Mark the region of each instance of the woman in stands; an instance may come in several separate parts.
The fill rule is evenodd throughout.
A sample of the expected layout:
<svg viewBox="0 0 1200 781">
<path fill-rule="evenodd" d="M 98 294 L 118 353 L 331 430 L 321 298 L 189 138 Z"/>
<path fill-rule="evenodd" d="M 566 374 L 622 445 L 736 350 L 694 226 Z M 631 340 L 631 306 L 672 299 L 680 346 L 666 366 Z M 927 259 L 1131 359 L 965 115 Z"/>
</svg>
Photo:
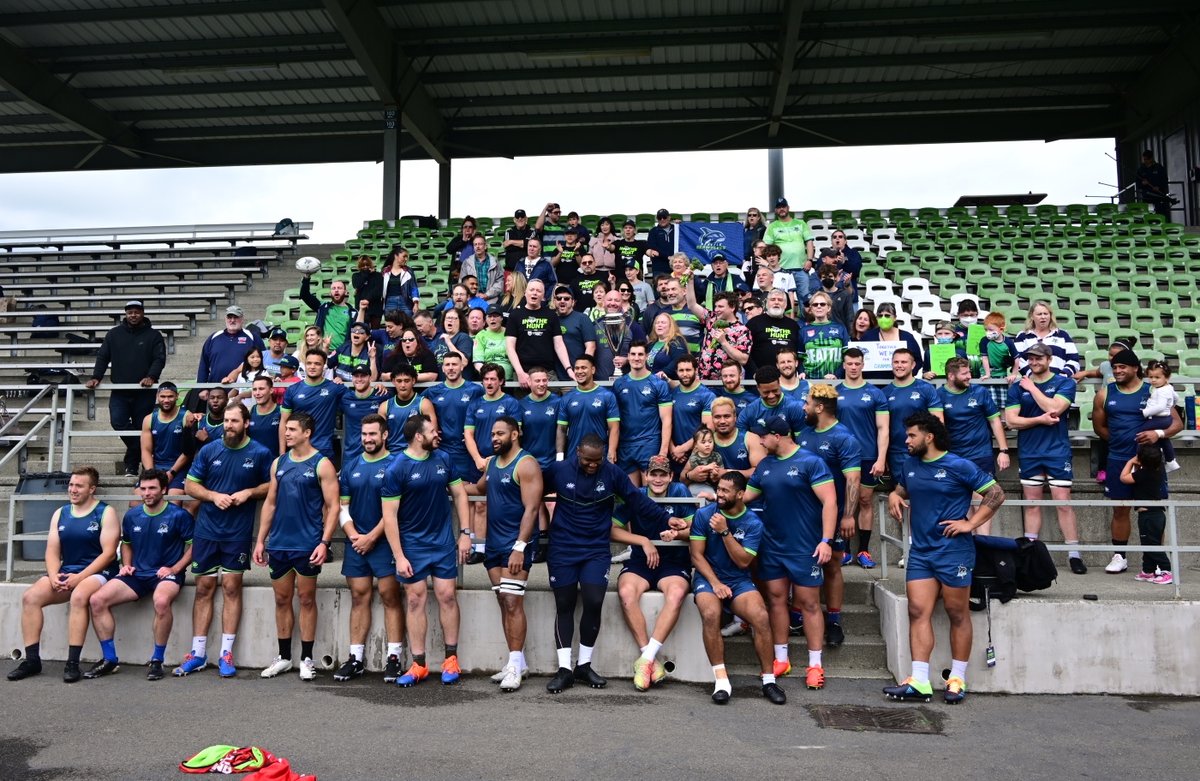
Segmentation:
<svg viewBox="0 0 1200 781">
<path fill-rule="evenodd" d="M 1051 351 L 1050 370 L 1056 374 L 1063 374 L 1070 377 L 1080 370 L 1080 356 L 1078 350 L 1069 333 L 1058 326 L 1052 310 L 1046 301 L 1036 301 L 1031 305 L 1024 329 L 1013 338 L 1017 351 L 1013 379 L 1018 379 L 1029 372 L 1028 364 L 1024 357 L 1026 352 L 1033 344 L 1045 344 Z"/>
<path fill-rule="evenodd" d="M 468 367 L 472 365 L 474 342 L 464 330 L 464 322 L 465 318 L 462 310 L 451 308 L 444 310 L 441 314 L 441 332 L 433 346 L 432 351 L 440 364 L 442 358 L 449 352 L 458 352 L 466 357 Z"/>
<path fill-rule="evenodd" d="M 241 386 L 249 386 L 255 377 L 264 372 L 263 354 L 261 349 L 253 347 L 246 354 L 240 367 L 222 379 L 222 384 L 235 384 Z"/>
<path fill-rule="evenodd" d="M 625 281 L 619 284 L 617 288 L 620 294 L 624 312 L 631 312 L 634 320 L 640 320 L 641 316 L 641 309 L 636 302 L 634 287 L 632 283 Z"/>
<path fill-rule="evenodd" d="M 521 306 L 524 300 L 525 291 L 527 284 L 526 278 L 520 274 L 506 274 L 504 294 L 500 298 L 499 306 L 506 320 L 512 310 Z"/>
<path fill-rule="evenodd" d="M 633 291 L 633 299 L 631 303 L 640 311 L 645 311 L 656 298 L 656 294 L 654 288 L 643 280 L 640 269 L 636 265 L 625 268 L 625 276 Z"/>
<path fill-rule="evenodd" d="M 369 322 L 372 329 L 378 328 L 384 311 L 383 302 L 383 274 L 375 269 L 373 259 L 369 256 L 363 255 L 358 258 L 357 269 L 352 275 L 351 281 L 354 291 L 354 302 L 360 318 Z"/>
<path fill-rule="evenodd" d="M 744 278 L 748 280 L 752 280 L 757 272 L 758 268 L 766 265 L 766 260 L 764 254 L 767 245 L 765 241 L 759 239 L 753 243 L 743 262 L 742 269 Z"/>
<path fill-rule="evenodd" d="M 417 281 L 407 266 L 409 255 L 407 250 L 397 247 L 393 251 L 390 261 L 385 261 L 381 284 L 382 308 L 384 312 L 397 310 L 410 317 L 419 307 L 419 289 Z"/>
<path fill-rule="evenodd" d="M 596 262 L 596 269 L 611 272 L 615 269 L 615 256 L 612 246 L 617 237 L 614 232 L 614 224 L 608 216 L 599 219 L 596 235 L 591 238 L 589 245 L 589 250 Z"/>
<path fill-rule="evenodd" d="M 385 371 L 392 374 L 396 366 L 402 364 L 411 366 L 417 372 L 417 383 L 434 383 L 439 379 L 438 362 L 433 353 L 426 347 L 420 334 L 414 329 L 405 328 L 400 337 L 400 351 L 393 355 Z"/>
<path fill-rule="evenodd" d="M 743 224 L 744 232 L 744 239 L 743 258 L 749 259 L 754 255 L 753 250 L 756 244 L 761 243 L 765 234 L 766 226 L 760 209 L 751 206 L 747 211 L 746 220 Z"/>
<path fill-rule="evenodd" d="M 919 376 L 923 365 L 920 357 L 923 353 L 918 340 L 912 332 L 899 328 L 896 317 L 897 312 L 894 304 L 887 301 L 877 306 L 876 314 L 877 327 L 863 334 L 861 341 L 903 342 L 905 347 L 911 351 L 916 362 L 913 370 L 914 376 Z M 865 371 L 863 376 L 869 380 L 893 380 L 892 371 Z"/>
<path fill-rule="evenodd" d="M 588 318 L 594 322 L 603 318 L 606 312 L 605 307 L 605 299 L 608 291 L 608 287 L 605 283 L 601 282 L 596 284 L 592 291 L 592 305 L 587 308 L 584 313 Z"/>
<path fill-rule="evenodd" d="M 294 354 L 302 368 L 308 352 L 313 349 L 320 349 L 328 354 L 330 350 L 328 339 L 323 336 L 323 332 L 315 325 L 310 325 L 305 330 L 297 350 Z M 332 379 L 333 374 L 331 369 L 326 369 L 325 379 Z"/>
<path fill-rule="evenodd" d="M 654 340 L 648 345 L 647 358 L 647 368 L 652 372 L 673 380 L 678 379 L 675 373 L 675 365 L 682 356 L 689 353 L 687 342 L 670 314 L 662 312 L 653 321 L 653 333 L 649 336 Z"/>
<path fill-rule="evenodd" d="M 849 341 L 863 341 L 866 333 L 874 329 L 878 329 L 878 323 L 874 313 L 867 309 L 861 309 L 855 316 L 851 323 L 849 331 Z"/>
</svg>

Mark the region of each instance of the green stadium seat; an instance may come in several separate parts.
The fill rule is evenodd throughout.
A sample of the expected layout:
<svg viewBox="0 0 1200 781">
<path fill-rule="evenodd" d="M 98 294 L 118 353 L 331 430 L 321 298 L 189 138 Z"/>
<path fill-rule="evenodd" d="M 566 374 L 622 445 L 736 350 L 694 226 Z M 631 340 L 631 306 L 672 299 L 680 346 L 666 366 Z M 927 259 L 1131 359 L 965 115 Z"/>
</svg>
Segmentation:
<svg viewBox="0 0 1200 781">
<path fill-rule="evenodd" d="M 990 301 L 992 297 L 1006 292 L 1003 280 L 991 275 L 989 270 L 989 277 L 978 279 L 975 283 L 976 289 L 976 293 L 979 297 Z"/>
<path fill-rule="evenodd" d="M 996 293 L 986 299 L 991 310 L 998 310 L 1006 312 L 1010 310 L 1018 310 L 1024 313 L 1028 307 L 1023 306 L 1020 300 L 1015 294 L 1007 293 Z"/>
<path fill-rule="evenodd" d="M 1064 249 L 1058 253 L 1058 262 L 1065 267 L 1073 268 L 1084 262 L 1084 257 L 1082 252 L 1077 249 Z"/>
<path fill-rule="evenodd" d="M 1178 363 L 1178 372 L 1185 376 L 1195 378 L 1200 376 L 1200 349 L 1190 348 L 1179 350 L 1177 357 Z"/>
<path fill-rule="evenodd" d="M 694 222 L 711 222 L 712 220 L 710 214 L 705 212 L 692 212 L 690 215 L 689 221 Z"/>
<path fill-rule="evenodd" d="M 1172 274 L 1176 273 L 1174 264 L 1168 260 L 1154 260 L 1145 265 L 1144 273 L 1152 277 L 1165 286 L 1167 280 Z"/>
<path fill-rule="evenodd" d="M 1161 362 L 1167 360 L 1167 355 L 1163 352 L 1157 349 L 1141 347 L 1137 350 L 1137 354 L 1143 366 L 1150 361 L 1155 360 Z"/>
<path fill-rule="evenodd" d="M 1194 334 L 1200 331 L 1200 308 L 1192 307 L 1182 307 L 1174 310 L 1171 314 L 1173 327 L 1179 328 Z"/>
<path fill-rule="evenodd" d="M 1121 291 L 1118 280 L 1110 276 L 1098 276 L 1090 280 L 1091 291 L 1095 293 L 1102 299 L 1110 298 L 1114 294 Z"/>
<path fill-rule="evenodd" d="M 1095 333 L 1108 335 L 1112 330 L 1119 327 L 1119 321 L 1117 313 L 1109 309 L 1096 307 L 1092 308 L 1076 308 L 1077 314 L 1087 318 L 1088 329 Z"/>
<path fill-rule="evenodd" d="M 1186 332 L 1182 329 L 1177 327 L 1160 327 L 1152 330 L 1151 334 L 1155 348 L 1160 350 L 1166 355 L 1173 358 L 1178 357 L 1180 351 L 1188 348 Z"/>
<path fill-rule="evenodd" d="M 1006 284 L 1011 285 L 1020 280 L 1037 279 L 1032 275 L 1030 267 L 1018 262 L 1001 264 L 1000 266 L 993 262 L 992 266 L 995 273 L 997 271 Z"/>
<path fill-rule="evenodd" d="M 980 260 L 980 253 L 973 251 L 963 251 L 952 254 L 953 265 L 960 270 L 969 264 L 977 264 Z"/>
<path fill-rule="evenodd" d="M 1168 285 L 1170 290 L 1180 296 L 1187 296 L 1194 304 L 1200 294 L 1200 285 L 1198 287 L 1195 276 L 1183 275 L 1178 275 L 1171 277 L 1168 281 Z"/>
<path fill-rule="evenodd" d="M 1096 334 L 1090 330 L 1085 328 L 1070 329 L 1070 334 L 1073 340 L 1077 345 L 1081 353 L 1088 349 L 1096 349 Z"/>
<path fill-rule="evenodd" d="M 1018 262 L 1015 254 L 1009 250 L 1005 249 L 999 249 L 986 253 L 986 259 L 988 263 L 999 266 L 1000 265 Z"/>
<path fill-rule="evenodd" d="M 967 281 L 958 277 L 947 274 L 940 274 L 935 276 L 931 276 L 930 281 L 938 287 L 938 294 L 941 298 L 948 299 L 954 295 L 969 292 Z"/>
<path fill-rule="evenodd" d="M 308 321 L 301 319 L 288 319 L 275 324 L 286 332 L 289 344 L 295 345 L 299 343 L 303 336 L 304 331 L 309 325 Z"/>
<path fill-rule="evenodd" d="M 1130 322 L 1129 327 L 1137 332 L 1140 336 L 1147 337 L 1151 336 L 1158 330 L 1163 329 L 1162 317 L 1156 310 L 1140 309 L 1136 309 L 1128 313 Z"/>
<path fill-rule="evenodd" d="M 1069 293 L 1063 296 L 1068 302 L 1069 307 L 1078 312 L 1090 308 L 1099 308 L 1099 299 L 1097 295 L 1092 292 L 1077 292 Z"/>
<path fill-rule="evenodd" d="M 999 240 L 992 238 L 984 238 L 975 242 L 975 248 L 978 253 L 988 253 L 998 251 L 1003 248 Z"/>
<path fill-rule="evenodd" d="M 1056 297 L 1065 298 L 1074 293 L 1082 292 L 1082 284 L 1078 278 L 1064 274 L 1058 276 L 1044 281 L 1050 283 Z"/>
<path fill-rule="evenodd" d="M 276 325 L 285 321 L 291 319 L 292 305 L 281 303 L 279 304 L 272 304 L 267 306 L 264 311 L 264 319 L 269 323 Z"/>
<path fill-rule="evenodd" d="M 1014 294 L 1025 301 L 1030 302 L 1048 298 L 1047 284 L 1041 280 L 1033 278 L 1026 278 L 1016 279 L 1013 284 Z"/>
<path fill-rule="evenodd" d="M 991 267 L 985 263 L 975 262 L 970 262 L 958 267 L 958 271 L 970 286 L 977 286 L 982 281 L 994 279 L 993 273 Z M 1002 281 L 998 280 L 998 284 L 1002 285 Z"/>
<path fill-rule="evenodd" d="M 1120 314 L 1127 315 L 1137 311 L 1141 308 L 1137 294 L 1127 291 L 1122 291 L 1118 290 L 1109 294 L 1107 303 L 1110 308 Z"/>
<path fill-rule="evenodd" d="M 1171 291 L 1159 290 L 1155 290 L 1148 295 L 1149 305 L 1164 315 L 1171 316 L 1175 310 L 1179 309 L 1181 305 L 1178 295 Z"/>
</svg>

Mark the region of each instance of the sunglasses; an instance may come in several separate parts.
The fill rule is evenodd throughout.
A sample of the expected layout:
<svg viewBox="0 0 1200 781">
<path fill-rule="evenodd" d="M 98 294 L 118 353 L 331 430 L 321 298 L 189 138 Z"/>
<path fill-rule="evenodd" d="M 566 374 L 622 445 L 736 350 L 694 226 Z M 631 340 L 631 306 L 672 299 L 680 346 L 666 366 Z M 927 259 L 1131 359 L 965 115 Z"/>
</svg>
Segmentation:
<svg viewBox="0 0 1200 781">
<path fill-rule="evenodd" d="M 400 341 L 406 343 L 411 343 L 416 341 L 416 339 L 412 337 L 404 337 L 400 339 Z"/>
<path fill-rule="evenodd" d="M 823 302 L 811 302 L 809 306 L 813 308 L 820 307 L 828 307 L 830 304 Z"/>
<path fill-rule="evenodd" d="M 557 295 L 554 297 L 556 301 L 569 301 L 573 300 L 573 296 L 567 295 Z"/>
</svg>

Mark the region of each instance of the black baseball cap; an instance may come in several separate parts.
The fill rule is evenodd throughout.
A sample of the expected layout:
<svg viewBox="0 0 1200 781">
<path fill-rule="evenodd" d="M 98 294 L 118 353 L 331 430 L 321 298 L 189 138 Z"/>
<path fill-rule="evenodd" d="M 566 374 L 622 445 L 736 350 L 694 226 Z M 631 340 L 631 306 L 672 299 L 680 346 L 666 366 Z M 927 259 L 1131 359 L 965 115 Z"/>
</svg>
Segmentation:
<svg viewBox="0 0 1200 781">
<path fill-rule="evenodd" d="M 355 331 L 359 331 L 365 334 L 369 334 L 370 330 L 368 326 L 364 323 L 360 322 L 356 322 L 351 325 L 350 330 L 351 332 Z"/>
<path fill-rule="evenodd" d="M 294 356 L 290 355 L 286 355 L 279 360 L 279 366 L 295 369 L 299 369 L 299 360 Z"/>
<path fill-rule="evenodd" d="M 664 208 L 658 210 L 656 214 L 656 218 L 661 219 L 670 217 L 670 211 Z"/>
<path fill-rule="evenodd" d="M 822 258 L 835 258 L 838 256 L 838 252 L 831 248 L 824 248 L 820 250 L 819 257 Z"/>
<path fill-rule="evenodd" d="M 365 363 L 358 363 L 351 370 L 351 375 L 369 375 L 372 373 L 369 365 Z"/>
<path fill-rule="evenodd" d="M 716 252 L 711 255 L 710 263 L 714 263 L 718 261 L 728 262 L 727 258 L 722 252 Z"/>
<path fill-rule="evenodd" d="M 287 339 L 287 335 L 285 330 L 281 328 L 278 327 L 271 329 L 268 335 L 268 339 Z"/>
<path fill-rule="evenodd" d="M 528 213 L 523 209 L 517 209 L 514 213 L 514 218 L 526 218 Z"/>
<path fill-rule="evenodd" d="M 789 204 L 786 198 L 782 197 L 776 199 L 775 208 L 784 207 L 788 207 Z"/>
<path fill-rule="evenodd" d="M 485 316 L 503 316 L 503 311 L 500 307 L 493 305 L 486 310 Z"/>
<path fill-rule="evenodd" d="M 637 227 L 637 224 L 635 220 L 631 218 L 625 220 L 623 224 L 624 226 L 628 226 Z"/>
</svg>

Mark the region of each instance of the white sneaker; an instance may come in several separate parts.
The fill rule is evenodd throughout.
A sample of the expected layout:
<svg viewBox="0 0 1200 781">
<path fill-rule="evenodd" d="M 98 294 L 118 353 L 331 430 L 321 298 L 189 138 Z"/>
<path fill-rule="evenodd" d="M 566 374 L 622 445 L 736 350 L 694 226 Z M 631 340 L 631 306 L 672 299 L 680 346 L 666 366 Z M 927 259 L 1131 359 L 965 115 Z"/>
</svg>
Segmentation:
<svg viewBox="0 0 1200 781">
<path fill-rule="evenodd" d="M 511 665 L 507 665 L 489 678 L 492 683 L 499 684 L 503 682 Z M 528 668 L 526 668 L 521 671 L 521 678 L 527 677 L 529 673 Z"/>
<path fill-rule="evenodd" d="M 1178 461 L 1173 459 L 1174 460 L 1169 461 L 1164 464 L 1165 471 L 1169 473 L 1181 469 L 1181 466 Z"/>
<path fill-rule="evenodd" d="M 1105 568 L 1105 572 L 1111 574 L 1117 574 L 1126 571 L 1128 568 L 1127 558 L 1116 552 Z"/>
<path fill-rule="evenodd" d="M 899 568 L 905 568 L 906 564 L 906 561 L 904 557 L 901 557 L 898 561 L 896 566 Z"/>
<path fill-rule="evenodd" d="M 299 676 L 302 681 L 309 681 L 314 680 L 316 676 L 315 665 L 311 658 L 304 658 L 299 665 Z"/>
<path fill-rule="evenodd" d="M 611 562 L 612 564 L 627 562 L 631 557 L 632 551 L 631 547 L 626 547 L 623 551 L 611 557 Z"/>
<path fill-rule="evenodd" d="M 504 675 L 503 679 L 500 683 L 500 687 L 501 691 L 508 692 L 517 691 L 520 687 L 522 682 L 523 676 L 514 665 L 510 664 L 503 669 Z"/>
<path fill-rule="evenodd" d="M 720 633 L 722 637 L 733 637 L 745 634 L 748 630 L 748 626 L 739 619 L 736 618 L 721 629 Z"/>
<path fill-rule="evenodd" d="M 277 656 L 272 664 L 263 670 L 261 674 L 261 678 L 272 678 L 289 671 L 293 668 L 292 660 Z"/>
</svg>

